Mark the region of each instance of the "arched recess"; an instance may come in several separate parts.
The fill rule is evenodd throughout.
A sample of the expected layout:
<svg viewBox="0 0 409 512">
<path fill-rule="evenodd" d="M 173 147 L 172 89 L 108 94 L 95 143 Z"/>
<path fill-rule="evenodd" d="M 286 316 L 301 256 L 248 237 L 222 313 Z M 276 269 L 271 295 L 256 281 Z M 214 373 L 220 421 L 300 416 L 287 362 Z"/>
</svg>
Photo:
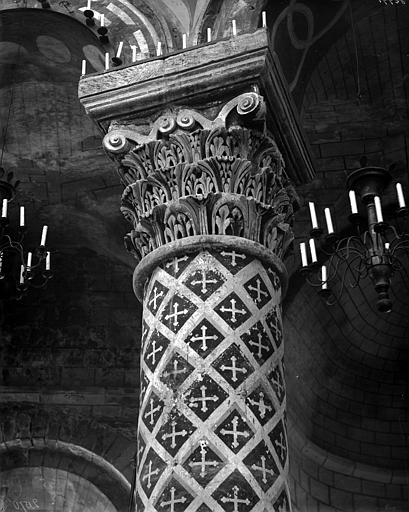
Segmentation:
<svg viewBox="0 0 409 512">
<path fill-rule="evenodd" d="M 129 482 L 115 467 L 102 457 L 80 446 L 57 440 L 43 440 L 38 439 L 30 443 L 17 440 L 0 444 L 0 506 L 3 502 L 3 511 L 7 512 L 8 508 L 23 511 L 40 509 L 45 511 L 54 510 L 54 506 L 58 508 L 57 497 L 80 502 L 86 500 L 86 493 L 92 493 L 99 498 L 99 510 L 123 512 L 127 510 L 131 489 Z M 61 496 L 62 489 L 67 495 Z M 80 510 L 88 510 L 85 506 Z"/>
</svg>

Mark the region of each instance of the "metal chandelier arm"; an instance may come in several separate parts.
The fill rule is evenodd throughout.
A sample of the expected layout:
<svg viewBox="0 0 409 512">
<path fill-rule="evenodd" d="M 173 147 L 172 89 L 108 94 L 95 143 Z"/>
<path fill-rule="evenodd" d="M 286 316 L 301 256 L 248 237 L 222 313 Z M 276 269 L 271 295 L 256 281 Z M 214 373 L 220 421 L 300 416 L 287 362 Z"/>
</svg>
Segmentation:
<svg viewBox="0 0 409 512">
<path fill-rule="evenodd" d="M 407 226 L 409 209 L 406 205 L 401 183 L 396 183 L 396 187 L 399 206 L 396 213 L 398 228 L 384 220 L 381 202 L 382 194 L 392 179 L 388 171 L 379 167 L 363 167 L 351 173 L 347 180 L 351 207 L 350 221 L 358 234 L 342 238 L 334 231 L 329 207 L 324 210 L 328 234 L 323 238 L 323 230 L 319 226 L 314 203 L 309 202 L 312 226 L 310 237 L 311 260 L 309 264 L 305 242 L 300 245 L 302 261 L 302 271 L 310 285 L 320 288 L 319 292 L 330 305 L 330 296 L 340 298 L 347 283 L 348 275 L 353 278 L 349 285 L 354 288 L 358 286 L 361 280 L 369 277 L 378 296 L 377 305 L 379 312 L 389 312 L 392 308 L 392 300 L 388 297 L 393 275 L 396 271 L 405 268 L 401 258 L 409 255 L 409 236 Z M 318 262 L 316 243 L 319 252 L 328 257 L 327 263 L 322 265 Z M 365 216 L 358 211 L 357 195 L 365 209 Z"/>
</svg>

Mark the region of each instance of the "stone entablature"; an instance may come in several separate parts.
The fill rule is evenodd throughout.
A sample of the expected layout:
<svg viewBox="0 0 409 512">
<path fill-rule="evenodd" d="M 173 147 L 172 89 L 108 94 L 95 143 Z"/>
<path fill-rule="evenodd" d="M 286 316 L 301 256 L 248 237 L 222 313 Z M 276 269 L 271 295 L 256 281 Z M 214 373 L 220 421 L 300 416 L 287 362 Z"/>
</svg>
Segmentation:
<svg viewBox="0 0 409 512">
<path fill-rule="evenodd" d="M 172 105 L 182 109 L 187 106 L 198 106 L 197 110 L 209 119 L 215 118 L 222 105 L 230 99 L 250 91 L 261 94 L 265 98 L 267 128 L 272 134 L 286 162 L 288 176 L 295 184 L 309 182 L 315 175 L 313 158 L 301 126 L 298 114 L 276 55 L 269 47 L 269 32 L 265 29 L 260 29 L 253 33 L 239 35 L 233 38 L 196 46 L 152 59 L 113 69 L 103 73 L 87 75 L 81 78 L 79 85 L 79 97 L 87 113 L 106 132 L 113 129 L 122 128 L 148 135 L 157 118 Z"/>
</svg>

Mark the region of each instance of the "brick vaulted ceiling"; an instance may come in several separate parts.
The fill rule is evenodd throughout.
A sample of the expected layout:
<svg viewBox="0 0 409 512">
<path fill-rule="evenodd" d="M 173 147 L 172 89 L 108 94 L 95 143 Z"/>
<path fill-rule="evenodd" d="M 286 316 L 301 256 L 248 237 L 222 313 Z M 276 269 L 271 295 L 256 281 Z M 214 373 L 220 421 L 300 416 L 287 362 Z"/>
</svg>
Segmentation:
<svg viewBox="0 0 409 512">
<path fill-rule="evenodd" d="M 105 13 L 110 39 L 109 48 L 100 44 L 95 29 L 85 27 L 82 1 L 51 2 L 51 11 L 41 10 L 36 0 L 2 0 L 0 7 L 0 115 L 4 148 L 3 165 L 21 180 L 18 202 L 26 204 L 33 238 L 45 220 L 50 223 L 50 240 L 55 252 L 56 275 L 45 294 L 33 297 L 8 313 L 12 334 L 7 334 L 1 352 L 3 388 L 20 405 L 22 392 L 47 389 L 42 407 L 49 416 L 55 409 L 65 425 L 67 415 L 75 415 L 74 425 L 81 424 L 81 415 L 94 417 L 106 430 L 83 444 L 104 456 L 130 478 L 132 462 L 121 453 L 118 446 L 131 446 L 137 417 L 138 365 L 140 311 L 131 289 L 132 259 L 123 251 L 121 235 L 128 229 L 119 212 L 120 185 L 110 162 L 101 149 L 101 136 L 80 108 L 76 93 L 82 58 L 87 58 L 90 72 L 103 70 L 103 51 L 114 52 L 121 40 L 125 42 L 125 64 L 130 64 L 130 44 L 138 44 L 140 59 L 154 53 L 157 41 L 162 41 L 167 52 L 181 47 L 181 34 L 189 33 L 189 45 L 203 42 L 207 26 L 212 26 L 216 38 L 229 37 L 230 19 L 236 18 L 239 30 L 250 32 L 258 27 L 262 8 L 268 12 L 272 48 L 277 51 L 315 157 L 316 180 L 298 188 L 302 206 L 296 218 L 297 243 L 310 229 L 305 203 L 313 198 L 319 207 L 333 206 L 339 230 L 348 232 L 345 178 L 348 172 L 357 168 L 364 153 L 373 165 L 395 165 L 393 177 L 408 187 L 408 164 L 409 6 L 383 7 L 375 0 L 333 0 L 288 1 L 212 0 L 149 1 L 145 0 L 94 0 L 96 14 Z M 298 257 L 294 253 L 286 261 L 293 272 L 284 309 L 287 338 L 286 361 L 289 392 L 289 416 L 295 430 L 316 446 L 345 459 L 391 470 L 409 470 L 409 407 L 408 290 L 403 281 L 396 286 L 395 309 L 388 317 L 376 314 L 371 286 L 348 292 L 332 309 L 324 304 L 294 271 Z M 67 438 L 74 438 L 74 427 Z"/>
<path fill-rule="evenodd" d="M 366 283 L 359 289 L 345 293 L 338 305 L 328 308 L 316 299 L 307 299 L 312 291 L 304 285 L 288 304 L 287 311 L 288 330 L 297 329 L 301 334 L 289 335 L 289 344 L 309 346 L 303 357 L 295 357 L 288 363 L 296 372 L 290 376 L 294 381 L 295 401 L 307 422 L 310 435 L 315 442 L 333 452 L 366 463 L 404 469 L 409 455 L 407 433 L 409 425 L 408 409 L 409 373 L 406 368 L 409 358 L 408 335 L 408 280 L 398 278 L 394 288 L 395 308 L 391 315 L 381 316 L 375 312 L 375 302 L 370 283 Z M 409 64 L 408 7 L 386 9 L 377 5 L 365 11 L 362 7 L 346 13 L 350 21 L 349 28 L 332 41 L 324 55 L 308 73 L 301 115 L 316 158 L 317 179 L 305 189 L 304 199 L 314 199 L 321 209 L 329 205 L 335 209 L 339 230 L 347 230 L 347 194 L 344 183 L 347 173 L 359 167 L 359 158 L 365 154 L 371 164 L 388 167 L 396 163 L 392 176 L 408 184 L 408 157 L 407 153 L 408 115 L 407 95 Z M 307 318 L 316 317 L 307 336 L 305 323 L 297 321 L 296 312 L 303 302 Z M 301 211 L 298 228 L 304 234 L 308 228 L 302 221 Z M 389 193 L 388 202 L 397 201 Z"/>
</svg>

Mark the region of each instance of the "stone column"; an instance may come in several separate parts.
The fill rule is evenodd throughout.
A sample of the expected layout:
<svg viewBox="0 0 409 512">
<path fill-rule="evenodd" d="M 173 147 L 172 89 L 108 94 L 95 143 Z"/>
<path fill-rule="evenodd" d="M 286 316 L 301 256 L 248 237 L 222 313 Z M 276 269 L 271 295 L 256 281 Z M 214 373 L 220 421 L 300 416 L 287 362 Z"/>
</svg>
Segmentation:
<svg viewBox="0 0 409 512">
<path fill-rule="evenodd" d="M 141 351 L 141 393 L 138 432 L 138 511 L 179 512 L 185 511 L 282 512 L 291 510 L 288 489 L 288 453 L 285 420 L 286 399 L 283 372 L 283 342 L 280 302 L 287 281 L 281 258 L 291 240 L 292 200 L 280 153 L 273 140 L 257 129 L 264 114 L 263 98 L 255 93 L 245 93 L 229 101 L 212 121 L 192 110 L 178 109 L 159 118 L 144 138 L 128 131 L 113 129 L 104 139 L 105 148 L 119 158 L 121 180 L 127 184 L 122 197 L 122 211 L 134 227 L 126 239 L 128 248 L 139 261 L 134 274 L 134 290 L 143 303 L 143 331 Z"/>
<path fill-rule="evenodd" d="M 291 508 L 287 481 L 288 467 L 280 301 L 286 288 L 286 274 L 282 261 L 290 242 L 294 197 L 283 167 L 296 183 L 307 182 L 314 174 L 312 161 L 290 94 L 274 54 L 270 51 L 268 31 L 263 30 L 183 51 L 81 79 L 78 94 L 87 112 L 106 133 L 103 146 L 119 165 L 119 174 L 125 187 L 121 209 L 133 227 L 125 242 L 138 261 L 134 276 L 134 290 L 143 304 L 143 334 L 141 346 L 141 396 L 138 438 L 138 512 L 288 512 Z"/>
</svg>

